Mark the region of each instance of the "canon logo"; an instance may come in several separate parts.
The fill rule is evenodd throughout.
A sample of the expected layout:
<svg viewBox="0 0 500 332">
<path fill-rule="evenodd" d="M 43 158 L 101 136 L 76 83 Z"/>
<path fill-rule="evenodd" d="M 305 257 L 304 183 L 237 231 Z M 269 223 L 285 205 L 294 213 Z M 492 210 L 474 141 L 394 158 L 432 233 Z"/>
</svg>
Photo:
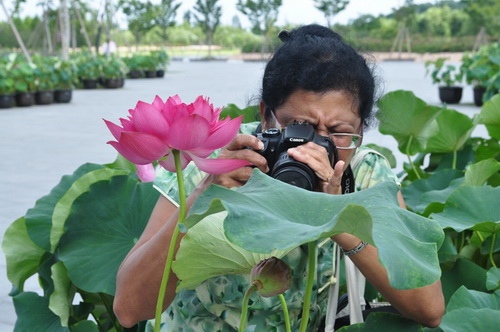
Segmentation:
<svg viewBox="0 0 500 332">
<path fill-rule="evenodd" d="M 300 138 L 290 138 L 289 141 L 294 142 L 304 142 L 304 139 Z"/>
</svg>

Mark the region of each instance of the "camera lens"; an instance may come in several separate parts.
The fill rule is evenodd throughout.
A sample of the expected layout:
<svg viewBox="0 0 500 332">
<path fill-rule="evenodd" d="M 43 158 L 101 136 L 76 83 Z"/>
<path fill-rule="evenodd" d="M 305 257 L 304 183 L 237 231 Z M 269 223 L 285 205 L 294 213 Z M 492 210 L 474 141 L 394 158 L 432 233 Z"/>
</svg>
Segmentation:
<svg viewBox="0 0 500 332">
<path fill-rule="evenodd" d="M 272 177 L 289 184 L 311 191 L 315 188 L 316 182 L 316 177 L 313 171 L 306 165 L 297 161 L 288 155 L 286 151 L 279 156 L 279 158 L 271 174 Z"/>
</svg>

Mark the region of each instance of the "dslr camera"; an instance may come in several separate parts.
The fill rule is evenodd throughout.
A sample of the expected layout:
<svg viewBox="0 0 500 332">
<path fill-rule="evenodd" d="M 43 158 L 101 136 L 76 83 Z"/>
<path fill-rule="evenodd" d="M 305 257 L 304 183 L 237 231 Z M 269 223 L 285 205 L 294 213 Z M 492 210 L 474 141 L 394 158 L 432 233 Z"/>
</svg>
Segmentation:
<svg viewBox="0 0 500 332">
<path fill-rule="evenodd" d="M 316 188 L 319 180 L 312 169 L 309 166 L 294 159 L 288 155 L 287 150 L 310 142 L 313 142 L 325 148 L 332 166 L 333 167 L 338 160 L 338 153 L 334 143 L 329 137 L 318 135 L 311 124 L 303 122 L 296 122 L 289 125 L 282 131 L 276 128 L 272 128 L 260 133 L 253 134 L 263 142 L 264 148 L 257 152 L 266 158 L 270 170 L 268 175 L 289 184 L 311 191 Z"/>
</svg>

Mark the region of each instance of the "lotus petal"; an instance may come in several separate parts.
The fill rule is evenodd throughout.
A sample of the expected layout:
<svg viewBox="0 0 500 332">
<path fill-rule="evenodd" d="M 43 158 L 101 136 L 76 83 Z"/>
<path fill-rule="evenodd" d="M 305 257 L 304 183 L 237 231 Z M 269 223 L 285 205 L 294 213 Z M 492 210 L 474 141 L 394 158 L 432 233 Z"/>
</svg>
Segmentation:
<svg viewBox="0 0 500 332">
<path fill-rule="evenodd" d="M 120 139 L 119 144 L 133 155 L 124 155 L 124 157 L 137 164 L 142 164 L 151 163 L 163 157 L 168 151 L 168 147 L 158 138 L 156 136 L 145 133 L 135 132 L 123 132 Z M 136 159 L 146 160 L 149 162 L 136 162 L 128 157 Z"/>
<path fill-rule="evenodd" d="M 212 174 L 221 174 L 229 172 L 242 167 L 252 165 L 248 161 L 244 160 L 234 159 L 210 159 L 200 158 L 191 154 L 189 154 L 193 161 L 199 169 L 207 173 Z"/>
<path fill-rule="evenodd" d="M 139 178 L 142 182 L 153 182 L 156 176 L 155 171 L 153 164 L 148 164 L 142 165 L 136 164 L 137 172 L 137 174 Z"/>
<path fill-rule="evenodd" d="M 123 128 L 107 120 L 103 119 L 106 125 L 112 134 L 114 138 L 118 141 L 120 138 L 121 134 L 124 130 Z"/>
<path fill-rule="evenodd" d="M 160 110 L 157 109 L 152 105 L 139 101 L 136 107 L 133 118 L 133 122 L 137 131 L 139 131 L 154 135 L 164 140 L 166 139 L 166 135 L 169 129 L 169 125 L 167 121 L 162 114 Z"/>
<path fill-rule="evenodd" d="M 175 119 L 172 123 L 168 135 L 169 146 L 174 149 L 182 151 L 188 151 L 197 148 L 207 139 L 210 128 L 209 122 L 204 118 L 198 115 L 191 115 Z"/>
<path fill-rule="evenodd" d="M 176 172 L 175 163 L 173 153 L 170 153 L 164 160 L 160 161 L 159 162 L 162 167 L 171 172 Z M 192 159 L 191 158 L 188 154 L 182 153 L 180 154 L 181 158 L 181 168 L 182 170 L 186 168 L 189 163 Z"/>
<path fill-rule="evenodd" d="M 158 110 L 162 110 L 165 104 L 162 100 L 158 95 L 156 95 L 154 101 L 153 100 L 152 106 Z"/>
<path fill-rule="evenodd" d="M 243 116 L 227 121 L 223 127 L 219 127 L 216 131 L 212 132 L 210 135 L 201 146 L 204 149 L 212 149 L 214 150 L 225 146 L 231 142 L 238 132 Z"/>
</svg>

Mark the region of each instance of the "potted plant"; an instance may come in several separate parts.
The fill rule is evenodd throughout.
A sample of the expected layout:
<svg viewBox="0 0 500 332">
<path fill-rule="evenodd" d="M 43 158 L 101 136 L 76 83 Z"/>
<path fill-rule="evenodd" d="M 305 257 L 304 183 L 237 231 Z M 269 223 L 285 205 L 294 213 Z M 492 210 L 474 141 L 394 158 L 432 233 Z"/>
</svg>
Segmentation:
<svg viewBox="0 0 500 332">
<path fill-rule="evenodd" d="M 129 57 L 123 59 L 128 68 L 128 76 L 133 79 L 142 77 L 144 75 L 143 70 L 144 72 L 144 64 L 143 55 L 137 54 L 135 54 L 130 57 Z"/>
<path fill-rule="evenodd" d="M 39 105 L 45 105 L 53 103 L 54 97 L 54 93 L 55 83 L 57 80 L 57 76 L 52 65 L 51 66 L 50 61 L 51 60 L 47 59 L 35 66 L 34 71 L 36 91 L 34 95 L 35 103 Z"/>
<path fill-rule="evenodd" d="M 432 69 L 431 76 L 434 84 L 439 84 L 439 98 L 443 103 L 452 104 L 458 104 L 462 97 L 463 86 L 454 85 L 462 82 L 463 72 L 453 64 L 446 64 L 446 58 L 439 58 L 434 61 L 428 61 L 425 63 L 427 75 Z"/>
<path fill-rule="evenodd" d="M 93 89 L 97 88 L 97 86 L 101 73 L 101 62 L 99 59 L 90 57 L 82 58 L 81 59 L 78 64 L 78 74 L 79 78 L 85 89 Z"/>
<path fill-rule="evenodd" d="M 77 74 L 78 68 L 73 61 L 67 61 L 59 60 L 54 66 L 54 71 L 57 78 L 55 84 L 54 98 L 55 102 L 60 103 L 69 103 L 72 98 L 72 91 L 75 87 L 78 80 Z"/>
<path fill-rule="evenodd" d="M 167 68 L 168 62 L 169 64 L 169 59 L 168 55 L 165 50 L 159 50 L 157 51 L 153 51 L 151 52 L 151 56 L 155 58 L 156 64 L 156 77 L 164 77 L 165 72 Z"/>
<path fill-rule="evenodd" d="M 36 89 L 34 73 L 34 65 L 26 62 L 18 62 L 14 64 L 10 73 L 14 80 L 15 95 L 16 105 L 22 107 L 29 106 L 33 105 L 34 101 L 34 93 Z"/>
<path fill-rule="evenodd" d="M 3 61 L 0 65 L 0 108 L 11 108 L 14 104 L 14 94 L 15 90 L 14 85 L 14 80 L 9 73 L 11 69 L 9 63 Z"/>
<path fill-rule="evenodd" d="M 462 59 L 462 70 L 465 75 L 466 83 L 473 85 L 474 97 L 474 101 L 477 106 L 482 106 L 482 104 L 496 94 L 500 88 L 500 43 L 493 43 L 482 47 L 475 53 L 466 53 Z"/>
<path fill-rule="evenodd" d="M 123 87 L 124 82 L 124 78 L 127 70 L 127 67 L 122 59 L 116 56 L 108 56 L 103 59 L 102 73 L 103 81 L 103 85 L 107 88 L 116 88 Z"/>
</svg>

